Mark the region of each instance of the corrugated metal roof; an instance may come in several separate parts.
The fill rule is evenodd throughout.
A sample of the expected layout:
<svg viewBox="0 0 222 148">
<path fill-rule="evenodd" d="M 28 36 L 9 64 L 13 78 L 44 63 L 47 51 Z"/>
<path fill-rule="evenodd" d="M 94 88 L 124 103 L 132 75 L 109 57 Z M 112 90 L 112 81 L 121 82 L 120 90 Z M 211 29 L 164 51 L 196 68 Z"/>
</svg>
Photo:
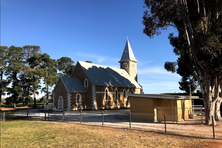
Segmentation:
<svg viewBox="0 0 222 148">
<path fill-rule="evenodd" d="M 63 83 L 68 91 L 69 92 L 87 92 L 87 91 L 81 82 L 80 79 L 72 77 L 64 77 L 62 76 L 60 77 Z"/>
<path fill-rule="evenodd" d="M 187 96 L 173 95 L 165 95 L 151 94 L 126 94 L 129 96 L 141 98 L 150 98 L 165 99 L 179 99 L 177 100 L 186 99 L 196 99 L 200 97 L 196 96 Z"/>
<path fill-rule="evenodd" d="M 128 87 L 141 88 L 141 87 L 127 72 L 123 69 L 114 68 L 100 65 L 84 62 L 79 61 L 79 63 L 82 67 L 92 83 L 95 85 L 106 86 L 113 86 L 124 87 Z"/>
<path fill-rule="evenodd" d="M 130 60 L 133 61 L 137 61 L 135 57 L 131 47 L 128 39 L 127 39 L 125 47 L 120 61 L 126 61 Z"/>
</svg>

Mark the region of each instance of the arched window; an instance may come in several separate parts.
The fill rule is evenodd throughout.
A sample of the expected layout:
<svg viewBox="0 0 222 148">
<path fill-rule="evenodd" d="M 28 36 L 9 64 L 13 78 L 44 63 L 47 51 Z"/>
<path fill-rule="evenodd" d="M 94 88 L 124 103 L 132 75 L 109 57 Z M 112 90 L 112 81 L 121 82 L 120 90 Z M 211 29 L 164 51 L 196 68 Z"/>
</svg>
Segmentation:
<svg viewBox="0 0 222 148">
<path fill-rule="evenodd" d="M 82 104 L 82 99 L 80 94 L 77 94 L 76 97 L 76 104 Z"/>
<path fill-rule="evenodd" d="M 88 87 L 88 80 L 87 77 L 84 81 L 84 87 Z"/>
<path fill-rule="evenodd" d="M 118 92 L 117 88 L 115 91 L 115 101 L 119 101 Z"/>
<path fill-rule="evenodd" d="M 58 110 L 63 110 L 63 97 L 61 95 L 58 99 Z"/>
<path fill-rule="evenodd" d="M 126 96 L 126 91 L 124 89 L 123 94 L 124 99 Z"/>
<path fill-rule="evenodd" d="M 107 89 L 105 91 L 105 101 L 109 101 L 109 93 Z"/>
<path fill-rule="evenodd" d="M 134 90 L 132 88 L 131 93 L 132 94 L 134 94 Z"/>
</svg>

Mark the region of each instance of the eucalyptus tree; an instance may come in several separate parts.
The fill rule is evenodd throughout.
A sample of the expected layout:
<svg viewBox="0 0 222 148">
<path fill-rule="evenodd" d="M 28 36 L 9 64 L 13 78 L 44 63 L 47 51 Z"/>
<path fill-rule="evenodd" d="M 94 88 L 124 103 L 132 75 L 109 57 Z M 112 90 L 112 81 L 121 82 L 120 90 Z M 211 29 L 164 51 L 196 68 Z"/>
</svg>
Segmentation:
<svg viewBox="0 0 222 148">
<path fill-rule="evenodd" d="M 191 94 L 196 90 L 197 86 L 197 81 L 193 75 L 193 67 L 191 61 L 190 63 L 189 53 L 185 50 L 188 48 L 186 43 L 183 39 L 176 37 L 173 36 L 173 34 L 170 34 L 169 37 L 171 45 L 174 47 L 173 51 L 175 54 L 175 55 L 179 56 L 176 62 L 165 62 L 164 68 L 168 71 L 172 72 L 172 73 L 176 72 L 182 77 L 180 81 L 179 82 L 179 89 L 186 92 L 187 94 Z"/>
<path fill-rule="evenodd" d="M 144 11 L 143 22 L 145 26 L 143 32 L 149 36 L 149 37 L 153 37 L 155 35 L 160 35 L 161 30 L 167 29 L 170 25 L 176 28 L 178 32 L 178 36 L 174 38 L 176 38 L 185 45 L 180 47 L 178 55 L 182 58 L 184 51 L 188 53 L 190 62 L 192 65 L 193 70 L 193 74 L 198 82 L 200 86 L 205 106 L 205 124 L 211 124 L 211 116 L 213 116 L 213 119 L 218 118 L 218 105 L 220 105 L 221 99 L 219 96 L 221 86 L 222 66 L 222 1 L 218 0 L 145 0 L 144 2 L 148 10 Z M 215 104 L 216 106 L 217 113 L 215 115 Z M 177 44 L 183 45 L 178 42 Z"/>
</svg>

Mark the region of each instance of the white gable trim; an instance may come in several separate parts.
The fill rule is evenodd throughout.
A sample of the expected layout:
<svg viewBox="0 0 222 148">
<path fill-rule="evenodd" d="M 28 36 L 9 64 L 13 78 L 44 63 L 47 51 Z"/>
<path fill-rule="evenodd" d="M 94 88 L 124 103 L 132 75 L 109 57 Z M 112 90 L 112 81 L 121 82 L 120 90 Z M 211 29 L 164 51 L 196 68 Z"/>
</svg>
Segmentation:
<svg viewBox="0 0 222 148">
<path fill-rule="evenodd" d="M 97 104 L 95 96 L 96 92 L 95 91 L 95 87 L 96 86 L 92 85 L 92 109 L 95 110 L 97 105 L 95 104 Z"/>
<path fill-rule="evenodd" d="M 67 111 L 68 111 L 72 110 L 70 109 L 71 105 L 71 93 L 67 93 Z"/>
</svg>

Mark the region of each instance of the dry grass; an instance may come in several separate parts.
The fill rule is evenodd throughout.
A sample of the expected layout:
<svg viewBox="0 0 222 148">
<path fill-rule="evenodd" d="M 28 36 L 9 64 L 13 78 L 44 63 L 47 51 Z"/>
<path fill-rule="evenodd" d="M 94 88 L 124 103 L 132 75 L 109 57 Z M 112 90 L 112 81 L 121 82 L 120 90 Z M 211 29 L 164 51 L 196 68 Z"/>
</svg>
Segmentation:
<svg viewBox="0 0 222 148">
<path fill-rule="evenodd" d="M 155 148 L 160 147 L 194 147 L 192 148 L 198 147 L 209 146 L 210 144 L 202 139 L 168 135 L 151 132 L 136 131 L 134 130 L 117 129 L 101 127 L 94 126 L 90 126 L 75 124 L 56 122 L 50 122 L 28 121 L 12 121 L 10 122 L 0 122 L 1 126 L 1 148 L 16 147 L 20 148 L 29 147 L 35 148 L 40 147 L 54 147 L 85 147 L 114 147 L 112 148 L 121 147 L 151 147 Z"/>
</svg>

